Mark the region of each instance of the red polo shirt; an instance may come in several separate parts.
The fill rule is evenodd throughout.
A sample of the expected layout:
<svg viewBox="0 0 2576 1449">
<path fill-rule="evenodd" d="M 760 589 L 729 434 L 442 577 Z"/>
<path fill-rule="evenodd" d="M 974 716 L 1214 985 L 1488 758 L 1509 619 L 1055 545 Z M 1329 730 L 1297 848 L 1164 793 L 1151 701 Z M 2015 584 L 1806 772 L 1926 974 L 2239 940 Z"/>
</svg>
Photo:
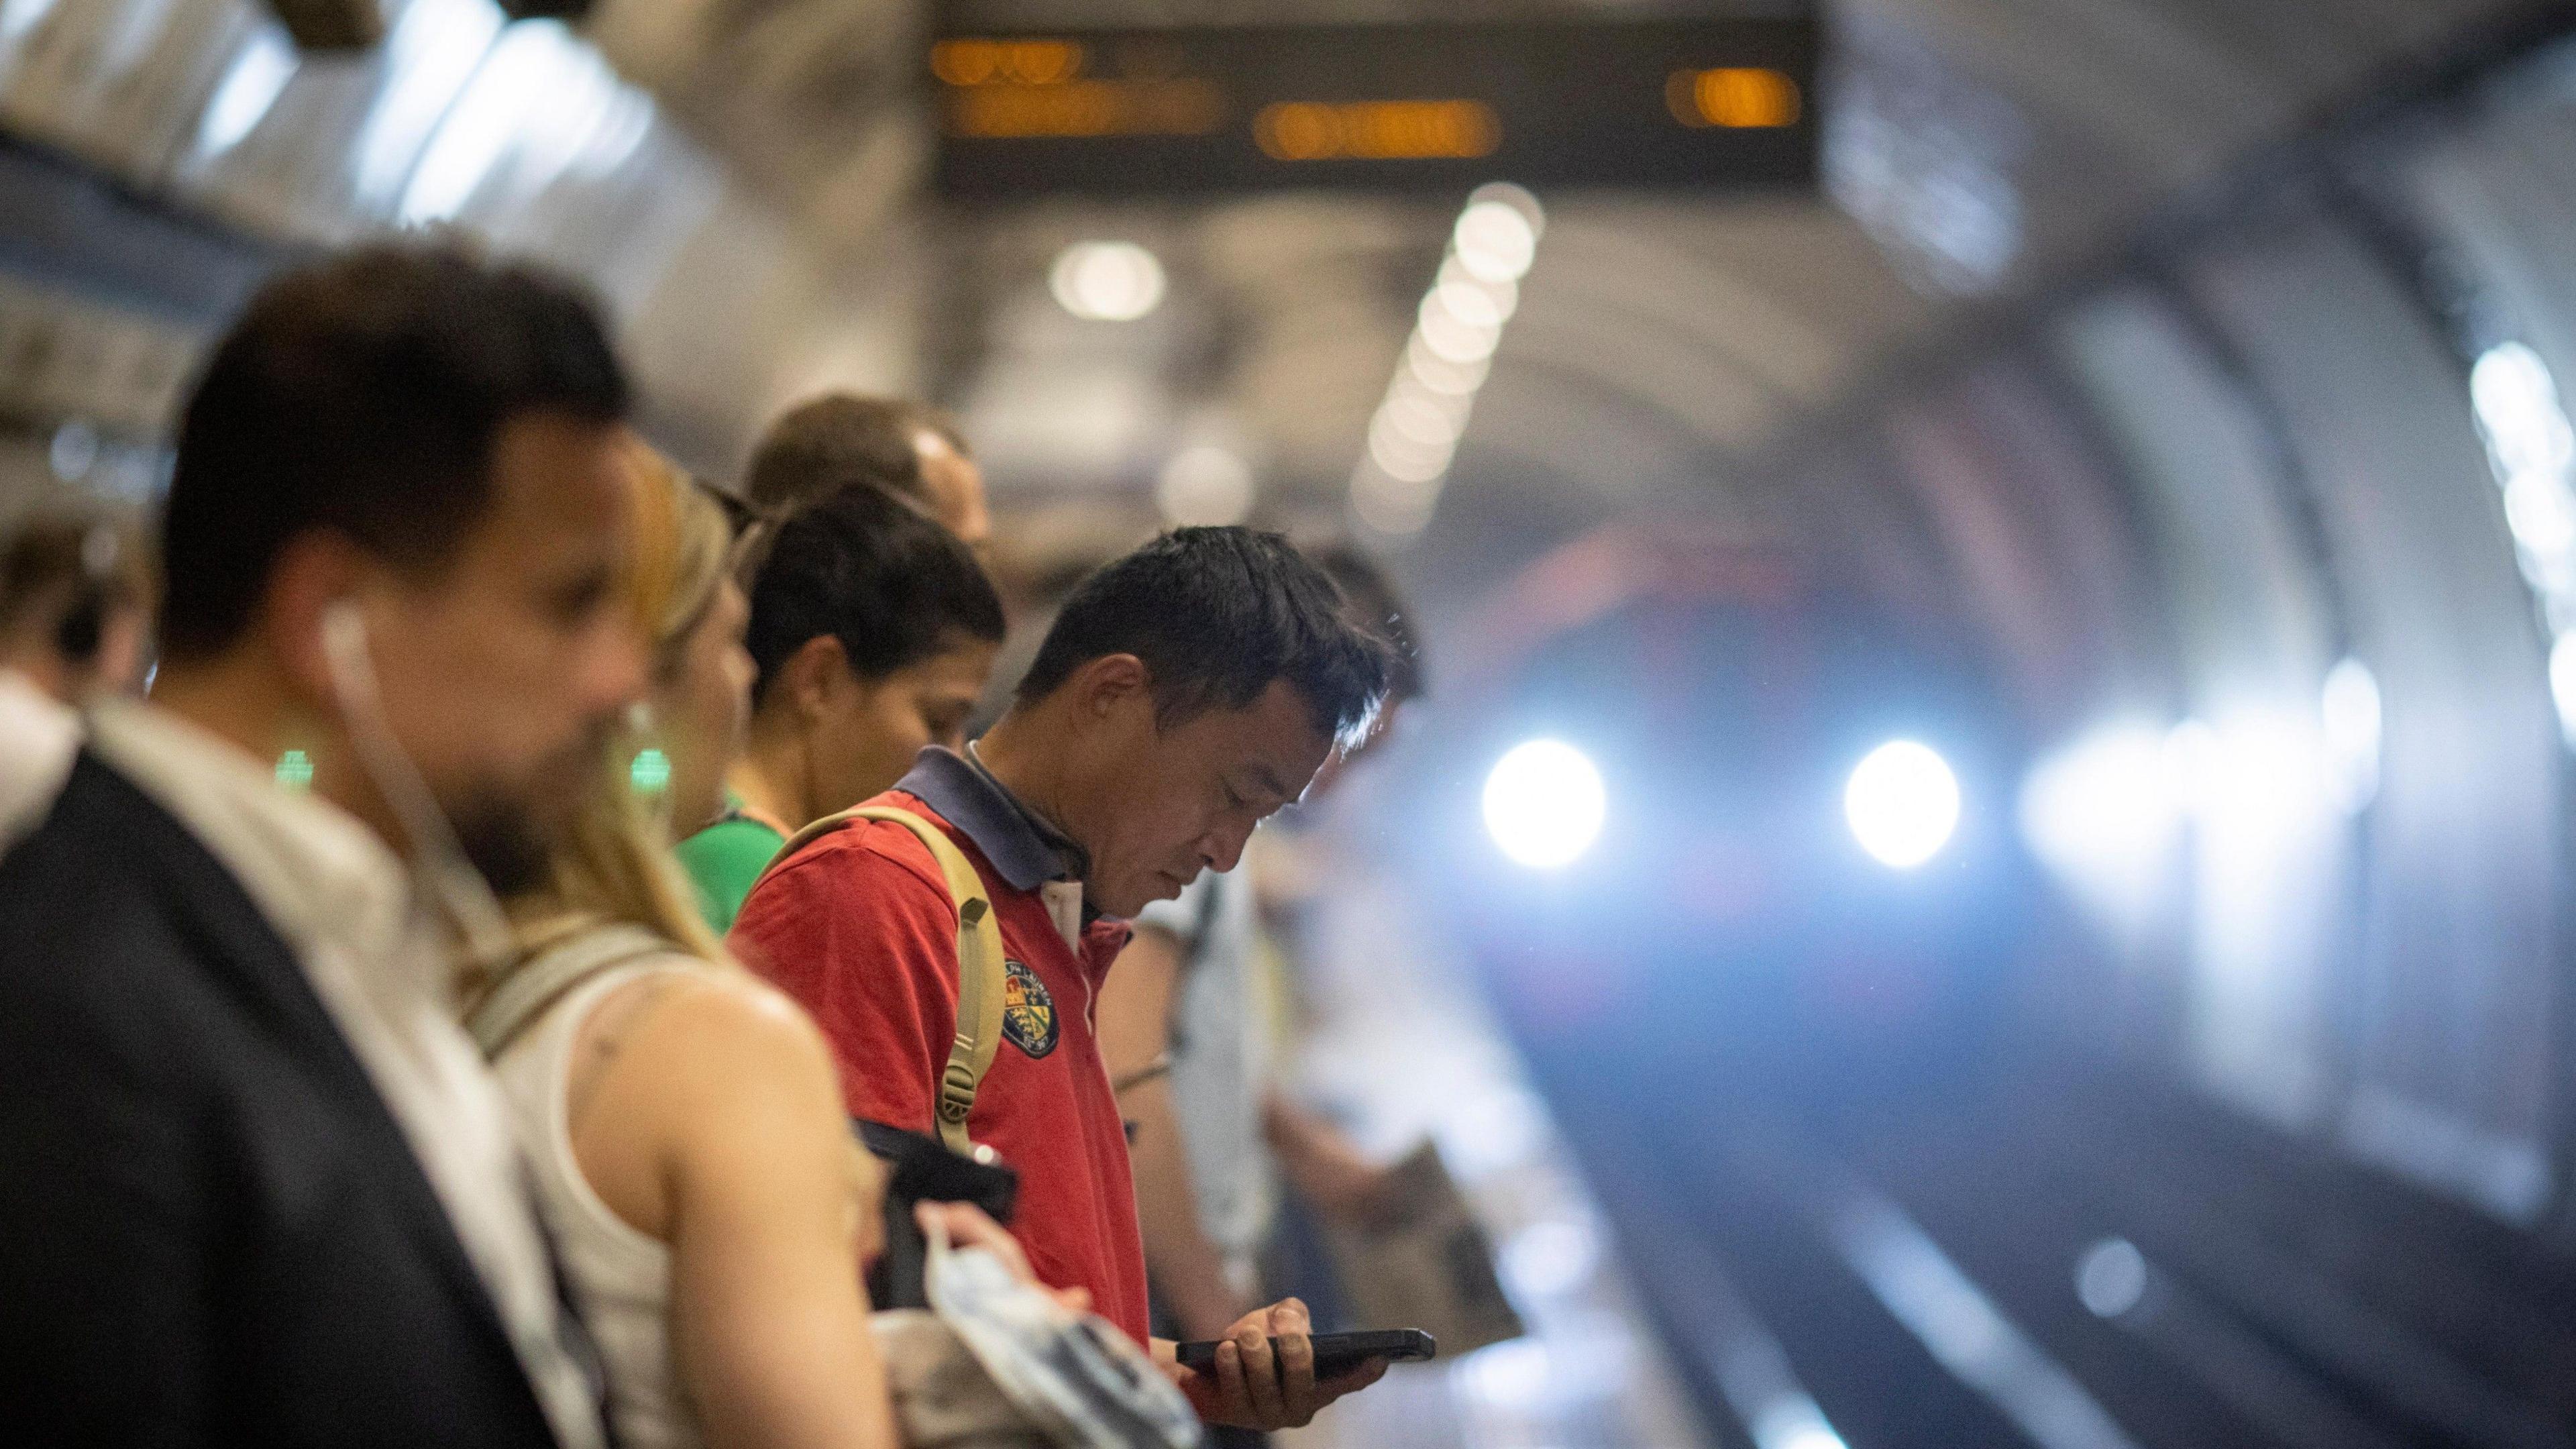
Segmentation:
<svg viewBox="0 0 2576 1449">
<path fill-rule="evenodd" d="M 1125 923 L 1102 919 L 1083 927 L 1077 949 L 1060 933 L 1039 890 L 1055 863 L 1008 795 L 973 765 L 935 746 L 897 788 L 868 802 L 911 810 L 945 829 L 975 866 L 993 902 L 1009 973 L 1003 1037 L 968 1120 L 969 1134 L 1021 1174 L 1013 1232 L 1046 1284 L 1089 1289 L 1097 1311 L 1143 1344 L 1149 1332 L 1145 1269 L 1124 1125 L 1095 1039 L 1093 1003 L 1100 983 L 1130 934 Z M 854 1116 L 926 1133 L 935 1132 L 935 1088 L 956 1031 L 958 916 L 935 858 L 906 828 L 884 822 L 861 822 L 821 838 L 775 868 L 747 897 L 728 941 L 740 959 L 799 1001 L 814 1016 L 835 1052 L 848 1111 Z"/>
</svg>

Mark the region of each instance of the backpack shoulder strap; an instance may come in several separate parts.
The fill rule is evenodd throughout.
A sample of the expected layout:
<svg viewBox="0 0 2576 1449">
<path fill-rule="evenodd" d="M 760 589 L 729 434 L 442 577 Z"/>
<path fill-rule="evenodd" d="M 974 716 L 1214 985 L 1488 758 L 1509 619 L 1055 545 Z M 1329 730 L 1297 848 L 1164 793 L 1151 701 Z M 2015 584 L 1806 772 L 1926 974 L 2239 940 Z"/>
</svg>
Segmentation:
<svg viewBox="0 0 2576 1449">
<path fill-rule="evenodd" d="M 582 932 L 533 956 L 510 973 L 468 1013 L 465 1025 L 487 1060 L 497 1058 L 529 1025 L 566 994 L 603 971 L 646 956 L 672 953 L 676 948 L 656 933 L 634 924 L 612 924 Z"/>
<path fill-rule="evenodd" d="M 946 832 L 917 813 L 894 807 L 864 806 L 819 820 L 799 831 L 777 852 L 769 869 L 773 871 L 813 841 L 861 820 L 898 824 L 915 836 L 937 861 L 958 914 L 957 940 L 958 990 L 955 1038 L 935 1094 L 938 1136 L 953 1153 L 970 1156 L 975 1152 L 965 1126 L 983 1076 L 989 1071 L 1000 1043 L 1007 973 L 999 927 L 980 875 Z"/>
</svg>

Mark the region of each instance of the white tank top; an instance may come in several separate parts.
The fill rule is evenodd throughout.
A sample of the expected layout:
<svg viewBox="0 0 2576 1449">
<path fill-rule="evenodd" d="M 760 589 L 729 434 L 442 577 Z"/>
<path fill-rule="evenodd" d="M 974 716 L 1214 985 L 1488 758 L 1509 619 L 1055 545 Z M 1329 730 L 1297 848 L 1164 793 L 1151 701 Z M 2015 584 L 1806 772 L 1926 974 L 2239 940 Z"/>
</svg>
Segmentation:
<svg viewBox="0 0 2576 1449">
<path fill-rule="evenodd" d="M 538 1193 L 565 1275 L 603 1360 L 612 1422 L 620 1449 L 699 1449 L 704 1439 L 697 1417 L 675 1382 L 669 1345 L 670 1254 L 666 1245 L 626 1223 L 593 1190 L 576 1159 L 567 1121 L 568 1068 L 581 1025 L 609 994 L 648 974 L 710 970 L 689 956 L 674 953 L 613 966 L 569 991 L 513 1039 L 493 1064 L 522 1134 Z"/>
</svg>

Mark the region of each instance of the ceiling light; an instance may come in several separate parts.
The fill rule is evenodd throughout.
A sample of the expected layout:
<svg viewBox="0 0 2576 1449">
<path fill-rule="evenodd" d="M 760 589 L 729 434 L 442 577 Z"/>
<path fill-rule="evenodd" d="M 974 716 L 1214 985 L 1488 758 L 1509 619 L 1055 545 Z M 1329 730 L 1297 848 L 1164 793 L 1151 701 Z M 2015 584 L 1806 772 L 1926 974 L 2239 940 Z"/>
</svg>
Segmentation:
<svg viewBox="0 0 2576 1449">
<path fill-rule="evenodd" d="M 1479 280 L 1514 281 L 1526 273 L 1534 259 L 1537 231 L 1530 218 L 1506 201 L 1490 200 L 1473 203 L 1461 214 L 1454 233 L 1455 250 L 1464 268 Z"/>
<path fill-rule="evenodd" d="M 1432 303 L 1464 323 L 1482 329 L 1499 330 L 1508 315 L 1494 295 L 1482 286 L 1470 281 L 1447 281 L 1436 285 L 1429 294 Z"/>
<path fill-rule="evenodd" d="M 1086 320 L 1120 322 L 1135 321 L 1153 312 L 1165 297 L 1166 273 L 1152 251 L 1128 241 L 1086 241 L 1070 245 L 1059 254 L 1050 271 L 1050 286 L 1056 300 L 1070 314 Z"/>
<path fill-rule="evenodd" d="M 1481 386 L 1490 370 L 1490 360 L 1455 361 L 1441 357 L 1417 336 L 1408 345 L 1405 362 L 1407 375 L 1429 392 L 1446 395 L 1470 396 Z"/>
<path fill-rule="evenodd" d="M 1437 475 L 1427 479 L 1402 479 L 1383 470 L 1373 455 L 1356 471 L 1351 488 L 1351 511 L 1371 531 L 1398 540 L 1418 534 L 1426 528 L 1436 505 L 1440 489 Z"/>
<path fill-rule="evenodd" d="M 1204 443 L 1176 453 L 1163 467 L 1158 481 L 1157 500 L 1164 517 L 1175 526 L 1228 526 L 1241 523 L 1250 514 L 1255 494 L 1255 481 L 1250 467 L 1230 449 Z"/>
</svg>

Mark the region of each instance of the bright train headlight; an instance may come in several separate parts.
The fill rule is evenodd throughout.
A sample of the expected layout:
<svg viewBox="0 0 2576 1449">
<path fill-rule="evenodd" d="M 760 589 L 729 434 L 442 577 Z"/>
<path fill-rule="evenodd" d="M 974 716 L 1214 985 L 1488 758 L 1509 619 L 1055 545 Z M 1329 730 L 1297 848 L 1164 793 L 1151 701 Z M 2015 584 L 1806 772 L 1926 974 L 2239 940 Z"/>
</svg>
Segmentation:
<svg viewBox="0 0 2576 1449">
<path fill-rule="evenodd" d="M 1948 764 L 1932 749 L 1915 741 L 1899 740 L 1881 746 L 1862 759 L 1851 775 L 1844 798 L 1846 818 L 1861 847 L 1879 862 L 1900 870 L 1919 866 L 1939 852 L 1952 836 L 1960 818 L 1961 798 L 1957 780 Z"/>
<path fill-rule="evenodd" d="M 1597 768 L 1584 754 L 1562 741 L 1543 739 L 1525 742 L 1506 753 L 1490 772 L 1483 793 L 1483 815 L 1490 835 L 1503 853 L 1521 865 L 1542 870 L 1561 868 L 1581 856 L 1598 838 L 1606 816 L 1606 790 Z"/>
</svg>

